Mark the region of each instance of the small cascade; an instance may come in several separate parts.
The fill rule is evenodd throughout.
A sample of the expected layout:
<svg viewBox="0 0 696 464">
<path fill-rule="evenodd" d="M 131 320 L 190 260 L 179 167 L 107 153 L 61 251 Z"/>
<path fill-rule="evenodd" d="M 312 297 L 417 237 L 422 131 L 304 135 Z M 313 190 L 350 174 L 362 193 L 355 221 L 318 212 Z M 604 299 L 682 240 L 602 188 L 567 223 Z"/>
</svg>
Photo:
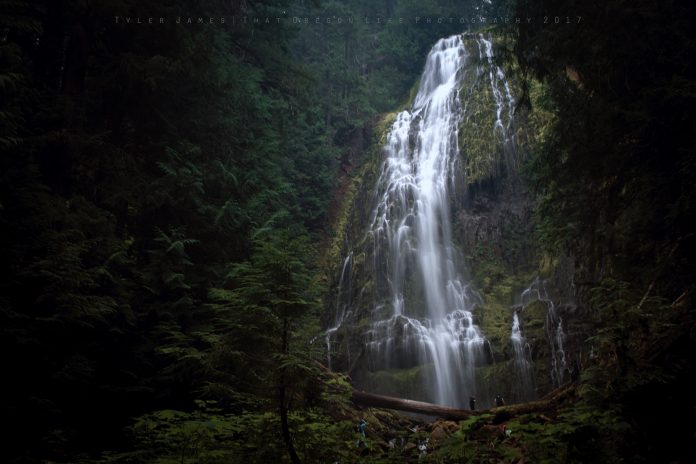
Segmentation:
<svg viewBox="0 0 696 464">
<path fill-rule="evenodd" d="M 522 292 L 521 299 L 523 308 L 534 302 L 542 302 L 547 308 L 545 323 L 546 334 L 550 344 L 551 350 L 551 378 L 554 386 L 559 386 L 563 383 L 565 374 L 568 370 L 568 366 L 564 349 L 564 345 L 566 336 L 563 329 L 563 322 L 553 301 L 548 296 L 545 281 L 536 278 L 529 287 Z"/>
<path fill-rule="evenodd" d="M 496 108 L 496 118 L 493 129 L 495 133 L 503 139 L 505 150 L 505 161 L 510 172 L 518 172 L 517 160 L 515 154 L 515 140 L 514 131 L 511 130 L 514 116 L 515 104 L 515 100 L 513 96 L 507 79 L 501 67 L 496 64 L 494 59 L 492 38 L 485 38 L 483 34 L 479 34 L 477 40 L 479 51 L 479 60 L 488 64 L 487 68 L 490 85 Z M 485 72 L 483 68 L 479 66 L 479 73 Z"/>
<path fill-rule="evenodd" d="M 331 341 L 332 337 L 341 326 L 343 322 L 350 314 L 352 283 L 351 275 L 353 254 L 351 250 L 348 255 L 344 260 L 337 288 L 335 308 L 334 319 L 333 324 L 330 328 L 326 330 L 325 335 L 327 354 L 327 366 L 331 370 Z"/>
<path fill-rule="evenodd" d="M 498 133 L 507 140 L 511 135 L 509 130 L 512 123 L 514 112 L 514 99 L 511 93 L 509 86 L 502 69 L 494 63 L 494 59 L 492 39 L 485 38 L 483 34 L 479 34 L 477 41 L 479 48 L 479 59 L 483 61 L 485 59 L 488 64 L 489 81 L 496 106 L 496 120 L 494 125 L 494 129 Z M 480 67 L 479 71 L 484 72 Z"/>
<path fill-rule="evenodd" d="M 514 401 L 519 402 L 531 400 L 536 397 L 534 379 L 533 365 L 529 346 L 526 342 L 522 334 L 518 313 L 517 309 L 513 314 L 512 330 L 510 338 L 514 353 L 513 363 L 516 398 L 512 398 Z"/>
<path fill-rule="evenodd" d="M 549 327 L 552 328 L 554 324 L 556 328 L 548 331 L 553 340 L 551 344 L 552 348 L 552 367 L 551 371 L 552 375 L 552 380 L 555 386 L 559 386 L 563 384 L 564 380 L 564 374 L 568 369 L 564 348 L 565 336 L 562 323 L 562 318 L 558 317 L 554 314 L 549 315 L 550 322 Z"/>
</svg>

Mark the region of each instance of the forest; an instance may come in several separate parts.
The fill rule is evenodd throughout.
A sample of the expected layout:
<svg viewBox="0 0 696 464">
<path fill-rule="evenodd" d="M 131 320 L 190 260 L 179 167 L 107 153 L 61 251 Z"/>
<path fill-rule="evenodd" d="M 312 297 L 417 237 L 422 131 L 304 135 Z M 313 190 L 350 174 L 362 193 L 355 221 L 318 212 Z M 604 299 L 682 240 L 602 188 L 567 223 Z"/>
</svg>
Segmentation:
<svg viewBox="0 0 696 464">
<path fill-rule="evenodd" d="M 696 35 L 692 24 L 696 8 L 686 0 L 604 0 L 0 0 L 0 327 L 4 392 L 0 405 L 6 428 L 1 460 L 8 463 L 612 463 L 696 462 L 696 307 L 696 111 Z M 431 141 L 443 167 L 425 160 Z M 432 415 L 415 402 L 444 408 Z"/>
</svg>

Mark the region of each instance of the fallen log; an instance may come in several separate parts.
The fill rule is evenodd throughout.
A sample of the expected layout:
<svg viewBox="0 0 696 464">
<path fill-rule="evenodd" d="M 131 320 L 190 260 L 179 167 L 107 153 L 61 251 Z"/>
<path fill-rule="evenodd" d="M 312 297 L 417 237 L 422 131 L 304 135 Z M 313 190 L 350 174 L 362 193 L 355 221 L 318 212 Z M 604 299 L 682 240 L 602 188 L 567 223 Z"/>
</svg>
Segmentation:
<svg viewBox="0 0 696 464">
<path fill-rule="evenodd" d="M 556 406 L 574 394 L 576 385 L 569 383 L 551 392 L 541 399 L 524 403 L 514 404 L 475 411 L 459 409 L 430 403 L 374 394 L 356 390 L 352 390 L 352 400 L 354 404 L 369 407 L 391 409 L 416 413 L 452 420 L 461 420 L 487 413 L 493 413 L 492 423 L 499 423 L 516 416 L 536 412 L 541 412 Z"/>
<path fill-rule="evenodd" d="M 560 404 L 575 395 L 576 384 L 570 382 L 554 390 L 546 395 L 542 399 L 527 402 L 508 405 L 493 408 L 488 411 L 494 414 L 492 423 L 497 424 L 508 420 L 513 417 L 533 413 L 543 413 L 544 411 L 556 409 Z"/>
<path fill-rule="evenodd" d="M 475 415 L 474 411 L 458 409 L 424 402 L 368 393 L 363 391 L 353 390 L 352 395 L 352 401 L 357 405 L 380 408 L 392 409 L 423 414 L 453 420 L 463 420 Z"/>
</svg>

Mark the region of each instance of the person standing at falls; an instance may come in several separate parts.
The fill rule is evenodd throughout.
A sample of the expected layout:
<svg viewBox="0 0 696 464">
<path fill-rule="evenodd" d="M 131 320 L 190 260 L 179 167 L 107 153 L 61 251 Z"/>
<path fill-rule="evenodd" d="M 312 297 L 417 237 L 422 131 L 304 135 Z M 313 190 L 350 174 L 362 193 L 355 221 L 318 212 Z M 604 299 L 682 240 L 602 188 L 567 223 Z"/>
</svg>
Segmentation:
<svg viewBox="0 0 696 464">
<path fill-rule="evenodd" d="M 472 411 L 476 409 L 475 407 L 476 405 L 476 401 L 475 397 L 471 396 L 469 400 L 470 411 L 471 409 Z"/>
<path fill-rule="evenodd" d="M 367 422 L 363 417 L 357 427 L 359 435 L 358 439 L 356 443 L 356 447 L 359 447 L 361 442 L 367 447 L 366 435 L 365 431 L 367 424 Z"/>
</svg>

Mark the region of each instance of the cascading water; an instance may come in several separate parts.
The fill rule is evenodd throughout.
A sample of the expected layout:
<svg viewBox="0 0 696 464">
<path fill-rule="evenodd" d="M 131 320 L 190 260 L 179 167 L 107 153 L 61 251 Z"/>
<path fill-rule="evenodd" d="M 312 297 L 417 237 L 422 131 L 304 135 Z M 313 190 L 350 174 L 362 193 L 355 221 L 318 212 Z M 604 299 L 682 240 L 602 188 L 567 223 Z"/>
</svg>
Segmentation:
<svg viewBox="0 0 696 464">
<path fill-rule="evenodd" d="M 491 361 L 492 353 L 486 339 L 475 322 L 473 312 L 482 302 L 478 294 L 465 279 L 461 261 L 452 239 L 451 208 L 457 186 L 462 184 L 464 174 L 459 146 L 459 127 L 465 120 L 470 94 L 459 94 L 465 77 L 489 81 L 493 90 L 492 123 L 489 129 L 506 149 L 505 154 L 514 153 L 511 132 L 514 102 L 504 72 L 494 64 L 491 40 L 480 36 L 468 36 L 474 56 L 466 50 L 463 35 L 439 40 L 429 53 L 413 106 L 397 115 L 390 129 L 384 149 L 385 158 L 375 189 L 374 208 L 370 217 L 363 251 L 355 254 L 358 265 L 369 277 L 361 277 L 370 283 L 360 289 L 361 296 L 368 288 L 372 295 L 370 306 L 371 322 L 366 332 L 365 360 L 371 372 L 415 368 L 415 377 L 424 381 L 423 390 L 413 391 L 414 398 L 456 407 L 468 407 L 470 396 L 477 396 L 476 367 Z M 347 287 L 346 269 L 352 267 L 353 253 L 344 262 L 339 281 L 334 324 L 325 334 L 330 356 L 332 337 L 349 313 L 350 302 L 343 297 Z M 482 407 L 491 405 L 490 386 L 480 386 L 482 396 L 478 404 Z"/>
<path fill-rule="evenodd" d="M 565 338 L 566 337 L 563 329 L 563 321 L 556 310 L 556 306 L 553 301 L 549 298 L 544 281 L 537 278 L 528 288 L 523 291 L 521 296 L 523 308 L 534 302 L 539 302 L 545 305 L 547 309 L 545 324 L 545 328 L 551 349 L 551 378 L 554 385 L 559 387 L 563 382 L 565 373 L 568 369 L 564 348 Z"/>
<path fill-rule="evenodd" d="M 327 352 L 327 365 L 331 370 L 331 341 L 332 337 L 342 324 L 346 317 L 350 315 L 350 302 L 352 281 L 351 276 L 353 254 L 352 250 L 344 260 L 338 284 L 336 296 L 336 310 L 333 325 L 325 332 L 325 336 Z"/>
<path fill-rule="evenodd" d="M 506 141 L 511 140 L 512 136 L 509 131 L 513 119 L 514 109 L 514 100 L 511 93 L 509 85 L 501 68 L 494 63 L 493 45 L 491 40 L 485 38 L 483 34 L 479 34 L 477 42 L 479 49 L 479 57 L 481 61 L 485 58 L 488 64 L 488 72 L 491 89 L 496 105 L 496 120 L 494 128 Z M 506 107 L 507 109 L 507 122 L 503 121 Z M 500 88 L 502 84 L 503 92 Z"/>
<path fill-rule="evenodd" d="M 458 90 L 459 78 L 468 58 L 461 36 L 454 36 L 437 42 L 428 56 L 418 92 L 412 108 L 398 114 L 390 132 L 385 150 L 386 159 L 377 185 L 377 205 L 373 212 L 370 231 L 374 246 L 375 271 L 387 284 L 383 286 L 389 294 L 390 314 L 374 322 L 368 334 L 368 353 L 374 366 L 385 368 L 427 364 L 431 366 L 432 401 L 442 404 L 462 407 L 476 391 L 474 369 L 485 357 L 486 340 L 474 322 L 472 311 L 480 299 L 460 275 L 451 235 L 450 212 L 450 187 L 453 183 L 459 158 L 457 130 L 461 115 Z"/>
<path fill-rule="evenodd" d="M 518 313 L 516 310 L 513 314 L 512 330 L 510 338 L 513 349 L 513 364 L 515 384 L 514 392 L 517 398 L 511 398 L 515 401 L 521 401 L 533 399 L 536 395 L 535 392 L 533 366 L 530 350 L 522 334 Z"/>
<path fill-rule="evenodd" d="M 501 67 L 495 64 L 492 40 L 484 38 L 483 34 L 479 34 L 477 40 L 480 61 L 487 62 L 488 77 L 496 107 L 496 118 L 494 126 L 494 132 L 503 140 L 506 165 L 509 173 L 517 172 L 518 168 L 516 156 L 514 131 L 511 130 L 514 115 L 515 103 L 509 84 Z M 480 67 L 478 72 L 484 72 L 484 69 Z"/>
</svg>

